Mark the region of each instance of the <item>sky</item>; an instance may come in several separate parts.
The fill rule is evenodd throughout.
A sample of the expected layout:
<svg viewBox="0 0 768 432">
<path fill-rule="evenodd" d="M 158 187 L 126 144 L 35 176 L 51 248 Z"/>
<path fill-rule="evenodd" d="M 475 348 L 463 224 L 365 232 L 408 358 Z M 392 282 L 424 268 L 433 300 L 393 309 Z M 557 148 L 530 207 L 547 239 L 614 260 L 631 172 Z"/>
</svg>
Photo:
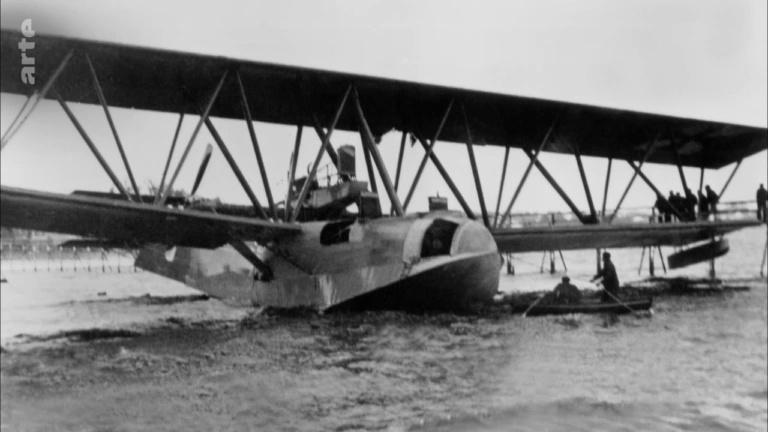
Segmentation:
<svg viewBox="0 0 768 432">
<path fill-rule="evenodd" d="M 384 77 L 396 79 L 764 127 L 768 124 L 768 8 L 763 0 L 649 0 L 603 0 L 514 2 L 506 1 L 314 1 L 246 2 L 78 1 L 1 1 L 1 27 L 17 29 L 24 19 L 31 18 L 36 32 Z M 109 190 L 112 184 L 56 102 L 43 101 L 0 156 L 0 181 L 4 185 L 66 193 L 76 189 Z M 140 187 L 159 183 L 178 118 L 175 114 L 116 109 L 111 111 Z M 282 201 L 296 128 L 255 123 L 275 201 Z M 246 126 L 243 121 L 213 120 L 262 204 L 266 199 Z M 249 203 L 246 195 L 217 148 L 197 194 L 235 203 Z M 101 107 L 71 104 L 72 109 L 121 180 L 127 178 Z M 479 214 L 479 204 L 465 145 L 439 142 L 434 149 L 473 209 Z M 568 207 L 539 172 L 533 169 L 512 212 L 568 211 Z M 758 184 L 767 182 L 768 164 L 765 151 L 744 160 L 722 200 L 753 200 Z M 574 157 L 544 153 L 539 159 L 582 210 L 588 207 Z M 496 207 L 504 149 L 490 146 L 475 148 L 486 204 L 491 211 Z M 430 195 L 448 196 L 450 208 L 460 208 L 435 168 L 429 163 L 408 210 L 425 210 Z M 501 205 L 506 207 L 529 161 L 523 152 L 512 149 Z M 189 190 L 210 135 L 203 129 L 175 186 Z M 607 160 L 583 158 L 596 207 L 602 206 Z M 682 188 L 676 167 L 647 164 L 643 170 L 663 191 Z M 614 162 L 607 200 L 608 211 L 616 205 L 632 173 L 628 165 Z M 402 201 L 425 151 L 418 145 L 406 147 L 400 192 Z M 0 99 L 0 130 L 5 131 L 25 100 L 17 95 L 1 94 Z M 385 135 L 379 147 L 390 174 L 394 176 L 400 139 L 399 132 Z M 648 207 L 655 201 L 653 191 L 638 179 L 622 207 Z M 301 174 L 314 159 L 320 143 L 312 131 L 305 130 L 298 166 Z M 706 173 L 704 182 L 719 191 L 731 173 L 732 166 Z M 335 132 L 333 145 L 353 144 L 363 156 L 358 134 Z M 178 146 L 185 146 L 198 119 L 185 118 Z M 684 168 L 688 183 L 698 185 L 699 169 Z M 365 180 L 367 176 L 362 156 L 358 158 L 358 178 Z M 381 191 L 383 207 L 390 208 L 386 194 Z M 180 157 L 177 149 L 172 169 Z"/>
</svg>

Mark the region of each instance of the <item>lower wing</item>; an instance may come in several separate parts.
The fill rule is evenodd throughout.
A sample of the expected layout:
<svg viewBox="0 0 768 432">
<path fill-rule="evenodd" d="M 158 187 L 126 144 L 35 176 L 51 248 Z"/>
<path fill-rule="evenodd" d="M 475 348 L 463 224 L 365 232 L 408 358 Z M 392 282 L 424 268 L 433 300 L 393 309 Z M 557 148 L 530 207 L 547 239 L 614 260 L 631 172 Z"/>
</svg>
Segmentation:
<svg viewBox="0 0 768 432">
<path fill-rule="evenodd" d="M 633 225 L 596 225 L 574 226 L 532 227 L 493 230 L 492 233 L 500 252 L 510 253 L 555 250 L 637 247 L 664 245 L 680 246 L 698 241 L 705 240 L 744 228 L 761 225 L 760 221 L 742 220 L 732 221 L 709 221 L 662 224 Z"/>
<path fill-rule="evenodd" d="M 300 233 L 301 229 L 298 225 L 272 222 L 259 219 L 225 215 L 195 210 L 182 210 L 146 204 L 88 196 L 58 194 L 1 186 L 0 191 L 0 226 L 70 234 L 136 247 L 148 243 L 205 248 L 216 248 L 228 243 L 244 241 L 256 241 L 262 244 Z"/>
</svg>

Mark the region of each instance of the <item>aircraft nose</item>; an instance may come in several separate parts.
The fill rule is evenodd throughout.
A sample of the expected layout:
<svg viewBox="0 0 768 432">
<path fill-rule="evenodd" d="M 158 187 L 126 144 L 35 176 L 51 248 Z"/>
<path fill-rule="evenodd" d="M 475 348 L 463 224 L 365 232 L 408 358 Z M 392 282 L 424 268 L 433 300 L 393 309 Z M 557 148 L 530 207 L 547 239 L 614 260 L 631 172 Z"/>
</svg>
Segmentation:
<svg viewBox="0 0 768 432">
<path fill-rule="evenodd" d="M 459 227 L 454 236 L 451 253 L 451 255 L 466 253 L 491 252 L 497 252 L 497 246 L 489 230 L 483 224 L 472 220 L 470 220 Z"/>
</svg>

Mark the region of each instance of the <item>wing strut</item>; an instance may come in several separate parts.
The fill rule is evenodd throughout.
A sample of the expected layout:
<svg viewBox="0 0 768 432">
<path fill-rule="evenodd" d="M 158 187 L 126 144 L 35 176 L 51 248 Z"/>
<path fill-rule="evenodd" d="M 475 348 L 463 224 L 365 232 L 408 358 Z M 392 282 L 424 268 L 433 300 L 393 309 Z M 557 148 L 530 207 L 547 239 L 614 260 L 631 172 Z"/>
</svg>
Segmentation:
<svg viewBox="0 0 768 432">
<path fill-rule="evenodd" d="M 259 145 L 255 132 L 250 110 L 245 93 L 245 91 L 239 72 L 237 72 L 236 77 L 238 85 L 245 118 L 251 140 L 258 163 L 261 176 L 268 202 L 270 210 L 274 219 L 277 220 L 277 214 L 271 190 Z"/>
<path fill-rule="evenodd" d="M 168 157 L 165 166 L 159 187 L 157 188 L 154 200 L 155 205 L 159 202 L 165 183 L 166 177 L 171 161 L 177 141 L 183 120 L 185 112 L 181 111 L 179 119 L 174 135 L 172 143 Z"/>
<path fill-rule="evenodd" d="M 398 189 L 404 153 L 407 133 L 404 127 L 403 129 L 401 139 L 400 148 L 398 158 L 395 181 L 394 189 L 396 194 Z M 394 213 L 394 206 L 391 206 L 390 214 Z"/>
<path fill-rule="evenodd" d="M 602 207 L 601 218 L 605 218 L 607 200 L 609 184 L 610 177 L 613 157 L 609 157 L 604 190 L 603 201 Z"/>
<path fill-rule="evenodd" d="M 218 146 L 247 195 L 254 208 L 256 215 L 263 219 L 269 219 L 248 183 L 222 139 L 215 128 L 211 120 L 205 115 L 205 124 L 214 140 Z"/>
<path fill-rule="evenodd" d="M 719 197 L 722 197 L 724 193 L 731 181 L 736 172 L 740 166 L 743 160 L 744 159 L 739 159 L 736 165 L 730 175 L 725 184 L 720 192 Z"/>
<path fill-rule="evenodd" d="M 382 182 L 397 216 L 404 216 L 404 211 L 398 197 L 377 147 L 372 133 L 366 120 L 361 106 L 357 89 L 353 87 L 352 93 L 355 110 L 357 117 L 363 144 L 371 154 L 382 181 Z"/>
<path fill-rule="evenodd" d="M 290 219 L 291 222 L 295 222 L 303 205 L 310 187 L 314 180 L 316 175 L 317 169 L 323 153 L 329 145 L 330 139 L 343 110 L 352 87 L 351 83 L 347 88 L 334 116 L 332 123 L 322 141 L 321 147 L 317 155 L 311 170 L 304 184 L 298 197 L 296 208 L 294 209 Z"/>
<path fill-rule="evenodd" d="M 0 144 L 0 150 L 3 150 L 13 136 L 21 127 L 34 110 L 39 102 L 45 97 L 52 87 L 54 83 L 66 66 L 73 55 L 74 49 L 71 49 L 65 56 L 61 62 L 57 67 L 49 79 L 45 84 L 39 93 L 35 92 L 22 107 L 22 109 L 19 113 L 14 121 L 4 135 Z M 31 100 L 32 104 L 27 112 L 22 115 L 22 113 Z"/>
<path fill-rule="evenodd" d="M 125 196 L 128 201 L 132 201 L 133 200 L 130 195 L 118 179 L 106 161 L 100 153 L 77 119 L 71 111 L 62 97 L 55 89 L 54 94 L 61 106 L 76 128 L 100 164 L 121 194 Z"/>
<path fill-rule="evenodd" d="M 471 133 L 464 105 L 462 102 L 461 107 L 466 136 L 466 143 L 474 178 L 475 185 L 477 190 L 480 205 L 484 224 L 488 228 L 490 228 L 490 224 L 482 187 L 478 172 L 473 147 Z"/>
<path fill-rule="evenodd" d="M 373 165 L 371 159 L 371 155 L 369 150 L 367 146 L 363 142 L 363 150 L 366 166 L 368 176 L 371 187 L 372 192 L 378 194 L 378 189 L 376 179 L 374 174 Z"/>
<path fill-rule="evenodd" d="M 297 163 L 300 147 L 302 137 L 303 125 L 298 123 L 294 149 L 292 156 L 289 175 L 289 180 L 286 195 L 284 217 L 287 223 L 291 214 L 290 204 L 292 188 L 294 183 Z"/>
<path fill-rule="evenodd" d="M 312 119 L 314 128 L 318 136 L 322 142 L 325 138 L 326 133 L 321 125 L 319 120 L 315 114 L 312 114 Z M 338 171 L 338 156 L 332 145 L 329 140 L 329 144 L 326 150 L 328 155 L 334 165 Z"/>
<path fill-rule="evenodd" d="M 587 224 L 589 221 L 579 210 L 565 192 L 546 169 L 532 152 L 530 149 L 524 149 L 525 152 L 534 163 L 537 168 L 566 203 L 572 211 L 583 224 Z"/>
<path fill-rule="evenodd" d="M 86 53 L 85 59 L 90 71 L 98 98 L 104 111 L 109 125 L 113 135 L 121 157 L 125 167 L 135 194 L 138 203 L 142 203 L 141 195 L 126 155 L 122 144 L 118 134 L 99 81 L 94 67 L 88 55 Z"/>
<path fill-rule="evenodd" d="M 405 147 L 407 133 L 405 129 L 402 132 L 400 147 L 396 172 L 395 183 L 394 188 L 396 192 L 398 189 L 403 159 Z"/>
<path fill-rule="evenodd" d="M 164 204 L 166 198 L 170 195 L 172 188 L 198 134 L 202 126 L 205 122 L 216 99 L 225 81 L 229 71 L 225 71 L 218 83 L 209 101 L 194 130 L 177 166 L 177 167 L 159 201 L 159 204 Z"/>
<path fill-rule="evenodd" d="M 211 144 L 207 144 L 204 155 L 199 166 L 197 175 L 196 175 L 194 183 L 190 193 L 191 196 L 194 196 L 200 184 L 206 170 L 211 157 L 213 148 Z"/>
<path fill-rule="evenodd" d="M 410 189 L 403 204 L 403 209 L 406 210 L 411 199 L 419 180 L 427 161 L 431 157 L 434 146 L 437 141 L 442 130 L 451 111 L 454 101 L 452 98 L 441 120 L 432 140 L 429 145 L 425 147 L 426 152 L 420 164 Z"/>
<path fill-rule="evenodd" d="M 259 280 L 266 281 L 271 281 L 273 278 L 273 273 L 270 267 L 265 263 L 242 241 L 234 241 L 229 243 L 258 270 L 260 274 Z"/>
<path fill-rule="evenodd" d="M 434 152 L 428 153 L 430 158 L 440 174 L 462 207 L 462 208 L 469 218 L 476 219 L 476 217 L 456 186 L 453 182 L 447 171 L 439 160 Z M 428 146 L 425 140 L 421 135 L 417 134 L 417 138 L 425 150 L 428 151 Z"/>
<path fill-rule="evenodd" d="M 502 172 L 502 176 L 500 181 L 499 192 L 497 203 L 494 215 L 494 229 L 498 226 L 499 221 L 498 218 L 500 207 L 503 189 L 506 174 L 510 148 L 508 145 L 505 149 L 505 153 Z"/>
<path fill-rule="evenodd" d="M 596 224 L 598 220 L 591 193 L 584 169 L 582 162 L 581 157 L 579 150 L 578 145 L 575 145 L 574 148 L 575 152 L 575 156 L 583 185 L 588 203 L 590 210 L 592 222 Z"/>
<path fill-rule="evenodd" d="M 655 149 L 656 146 L 661 135 L 661 132 L 659 132 L 650 145 L 645 154 L 639 165 L 638 170 L 635 170 L 622 195 L 617 205 L 609 219 L 607 223 L 612 223 L 618 212 L 628 192 L 637 176 L 639 171 L 642 167 L 645 162 Z"/>
<path fill-rule="evenodd" d="M 503 225 L 504 221 L 510 214 L 512 208 L 522 188 L 525 183 L 530 172 L 536 160 L 545 146 L 548 142 L 550 136 L 553 131 L 559 117 L 556 117 L 544 137 L 537 151 L 536 151 L 534 159 L 531 160 L 526 169 L 504 214 L 499 222 L 499 225 Z"/>
</svg>

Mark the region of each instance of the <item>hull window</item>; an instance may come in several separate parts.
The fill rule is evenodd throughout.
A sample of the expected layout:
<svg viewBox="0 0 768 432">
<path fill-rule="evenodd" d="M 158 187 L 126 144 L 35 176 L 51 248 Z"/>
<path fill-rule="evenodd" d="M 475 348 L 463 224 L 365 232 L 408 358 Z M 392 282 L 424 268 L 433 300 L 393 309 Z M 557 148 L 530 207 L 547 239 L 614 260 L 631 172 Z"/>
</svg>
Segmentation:
<svg viewBox="0 0 768 432">
<path fill-rule="evenodd" d="M 435 219 L 425 233 L 422 241 L 421 258 L 443 255 L 449 255 L 451 247 L 453 236 L 458 227 L 456 223 L 441 219 Z"/>
</svg>

